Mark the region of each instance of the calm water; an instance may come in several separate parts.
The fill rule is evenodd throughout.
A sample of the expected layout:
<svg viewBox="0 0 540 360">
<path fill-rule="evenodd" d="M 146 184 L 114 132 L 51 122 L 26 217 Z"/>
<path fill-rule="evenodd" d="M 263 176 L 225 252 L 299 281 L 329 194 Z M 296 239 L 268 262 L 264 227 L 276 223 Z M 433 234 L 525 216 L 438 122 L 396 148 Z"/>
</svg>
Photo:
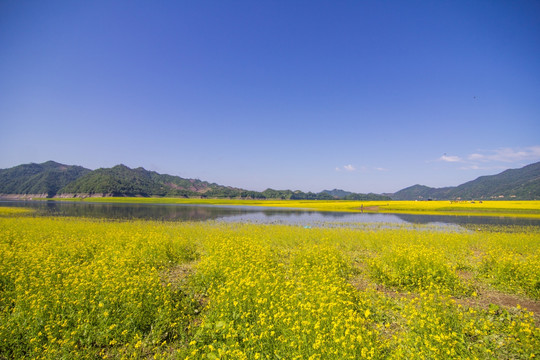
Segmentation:
<svg viewBox="0 0 540 360">
<path fill-rule="evenodd" d="M 437 224 L 463 225 L 467 224 L 516 225 L 540 226 L 540 219 L 532 219 L 497 217 L 461 216 L 420 215 L 402 214 L 380 214 L 358 213 L 328 212 L 249 206 L 180 205 L 95 203 L 43 201 L 0 201 L 0 206 L 36 208 L 40 215 L 87 217 L 115 219 L 147 219 L 167 221 L 198 221 L 215 220 L 231 222 L 246 222 L 308 225 L 324 223 L 354 223 Z"/>
</svg>

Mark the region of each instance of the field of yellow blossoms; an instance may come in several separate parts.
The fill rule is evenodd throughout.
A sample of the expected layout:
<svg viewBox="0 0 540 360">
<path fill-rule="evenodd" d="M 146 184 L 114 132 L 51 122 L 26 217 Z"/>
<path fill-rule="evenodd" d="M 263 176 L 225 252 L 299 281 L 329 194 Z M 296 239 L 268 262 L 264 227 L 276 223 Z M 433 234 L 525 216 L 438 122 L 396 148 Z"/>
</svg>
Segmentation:
<svg viewBox="0 0 540 360">
<path fill-rule="evenodd" d="M 0 207 L 0 359 L 442 359 L 459 358 L 482 359 L 528 359 L 540 356 L 540 229 L 531 227 L 477 227 L 465 229 L 407 225 L 373 225 L 313 227 L 283 225 L 231 224 L 215 222 L 185 223 L 41 217 Z"/>
</svg>

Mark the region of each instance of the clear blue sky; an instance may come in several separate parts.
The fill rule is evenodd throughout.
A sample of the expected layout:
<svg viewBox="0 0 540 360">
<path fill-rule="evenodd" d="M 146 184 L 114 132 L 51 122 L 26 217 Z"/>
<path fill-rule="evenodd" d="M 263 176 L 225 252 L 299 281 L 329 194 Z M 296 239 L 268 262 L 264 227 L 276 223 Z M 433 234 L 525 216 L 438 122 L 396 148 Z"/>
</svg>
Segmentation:
<svg viewBox="0 0 540 360">
<path fill-rule="evenodd" d="M 50 160 L 96 169 L 119 164 L 255 190 L 271 188 L 313 191 L 335 188 L 358 192 L 393 192 L 410 185 L 449 186 L 540 160 L 540 1 L 110 1 L 27 1 L 1 0 L 0 5 L 0 168 Z"/>
</svg>

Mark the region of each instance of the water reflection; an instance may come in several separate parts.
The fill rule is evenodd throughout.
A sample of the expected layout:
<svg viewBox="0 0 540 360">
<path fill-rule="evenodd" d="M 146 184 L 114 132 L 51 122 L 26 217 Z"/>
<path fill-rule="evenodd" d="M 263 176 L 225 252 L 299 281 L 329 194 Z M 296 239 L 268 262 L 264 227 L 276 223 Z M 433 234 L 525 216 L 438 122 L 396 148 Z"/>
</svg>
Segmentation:
<svg viewBox="0 0 540 360">
<path fill-rule="evenodd" d="M 324 212 L 301 210 L 287 210 L 289 211 L 270 209 L 265 209 L 260 211 L 246 214 L 235 215 L 223 220 L 231 222 L 246 222 L 269 223 L 296 224 L 306 224 L 330 222 L 335 223 L 404 223 L 406 222 L 393 214 L 381 214 L 334 212 Z"/>
<path fill-rule="evenodd" d="M 85 217 L 115 219 L 142 219 L 168 221 L 196 221 L 217 220 L 231 222 L 277 223 L 306 225 L 320 223 L 353 223 L 434 224 L 452 224 L 456 225 L 475 224 L 540 226 L 540 219 L 497 217 L 430 215 L 357 213 L 337 212 L 323 212 L 294 209 L 272 208 L 249 206 L 180 205 L 97 203 L 44 201 L 0 201 L 0 206 L 27 207 L 36 209 L 39 215 Z"/>
<path fill-rule="evenodd" d="M 0 202 L 0 205 L 5 206 L 30 207 L 37 210 L 38 215 L 53 216 L 84 217 L 114 219 L 142 219 L 168 221 L 196 221 L 215 220 L 225 216 L 231 216 L 244 213 L 247 210 L 226 210 L 207 206 L 203 206 L 181 205 L 183 206 L 171 205 L 125 204 L 103 203 L 63 202 L 47 201 L 16 201 L 12 202 Z"/>
<path fill-rule="evenodd" d="M 468 216 L 446 215 L 428 215 L 406 214 L 397 214 L 395 215 L 405 222 L 417 224 L 430 224 L 439 223 L 443 224 L 474 225 L 508 225 L 531 226 L 540 226 L 540 219 L 536 219 L 515 217 L 487 216 Z"/>
</svg>

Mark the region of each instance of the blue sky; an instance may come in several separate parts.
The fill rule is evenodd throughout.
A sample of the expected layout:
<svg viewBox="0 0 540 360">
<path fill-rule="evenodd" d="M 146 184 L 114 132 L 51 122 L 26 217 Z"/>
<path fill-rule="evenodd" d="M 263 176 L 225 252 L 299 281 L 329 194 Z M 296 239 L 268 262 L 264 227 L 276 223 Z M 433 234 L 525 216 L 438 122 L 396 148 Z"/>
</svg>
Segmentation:
<svg viewBox="0 0 540 360">
<path fill-rule="evenodd" d="M 96 169 L 119 164 L 255 190 L 270 188 L 310 191 L 337 188 L 358 192 L 392 192 L 417 183 L 435 187 L 456 185 L 482 176 L 540 161 L 540 3 L 536 1 L 57 1 L 0 1 L 0 168 L 50 160 Z"/>
</svg>

